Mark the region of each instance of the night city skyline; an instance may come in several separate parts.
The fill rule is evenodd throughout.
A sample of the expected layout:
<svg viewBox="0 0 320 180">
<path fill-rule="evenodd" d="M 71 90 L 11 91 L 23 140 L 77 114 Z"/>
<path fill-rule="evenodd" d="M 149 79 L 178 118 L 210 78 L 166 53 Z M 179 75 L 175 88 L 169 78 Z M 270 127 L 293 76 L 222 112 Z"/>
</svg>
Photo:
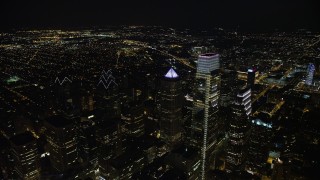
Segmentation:
<svg viewBox="0 0 320 180">
<path fill-rule="evenodd" d="M 314 0 L 298 1 L 252 1 L 166 1 L 119 1 L 111 2 L 75 0 L 65 1 L 21 1 L 14 0 L 0 3 L 0 79 L 0 179 L 47 180 L 58 179 L 109 180 L 236 180 L 240 179 L 271 180 L 300 180 L 319 179 L 320 157 L 320 29 L 319 8 Z"/>
</svg>

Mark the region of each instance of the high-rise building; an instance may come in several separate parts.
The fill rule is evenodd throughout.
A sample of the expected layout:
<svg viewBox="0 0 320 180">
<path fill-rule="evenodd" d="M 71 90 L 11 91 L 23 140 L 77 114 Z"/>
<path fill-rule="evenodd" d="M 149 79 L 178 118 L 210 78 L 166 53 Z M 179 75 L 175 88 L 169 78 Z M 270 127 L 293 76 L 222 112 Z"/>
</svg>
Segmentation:
<svg viewBox="0 0 320 180">
<path fill-rule="evenodd" d="M 205 177 L 208 165 L 209 159 L 218 140 L 219 131 L 222 130 L 218 127 L 222 124 L 217 116 L 218 112 L 218 105 L 220 93 L 219 94 L 220 80 L 220 71 L 219 54 L 209 53 L 198 56 L 198 60 L 194 92 L 193 97 L 194 108 L 192 113 L 191 132 L 190 145 L 201 149 L 201 173 L 200 177 L 205 180 Z"/>
<path fill-rule="evenodd" d="M 174 144 L 181 140 L 182 128 L 182 98 L 180 78 L 172 67 L 165 75 L 161 81 L 161 85 L 159 97 L 160 101 L 160 135 L 167 143 Z"/>
<path fill-rule="evenodd" d="M 10 140 L 12 148 L 12 152 L 14 159 L 15 163 L 15 167 L 14 169 L 17 175 L 17 179 L 33 180 L 40 179 L 40 157 L 38 153 L 37 145 L 36 140 L 32 135 L 30 132 L 26 132 L 13 136 Z"/>
<path fill-rule="evenodd" d="M 236 169 L 238 169 L 243 165 L 245 156 L 245 146 L 247 135 L 248 129 L 249 117 L 251 113 L 251 89 L 248 87 L 241 90 L 238 94 L 234 103 L 231 108 L 232 110 L 232 118 L 230 122 L 229 131 L 229 138 L 227 150 L 226 165 L 226 171 L 231 172 Z"/>
<path fill-rule="evenodd" d="M 96 88 L 94 92 L 95 94 L 94 99 L 95 109 L 102 109 L 106 110 L 104 112 L 107 116 L 112 117 L 120 117 L 120 98 L 119 93 L 120 89 L 118 85 L 115 81 L 115 77 L 113 76 L 111 71 L 110 70 L 106 72 L 104 70 L 101 75 L 98 83 Z"/>
<path fill-rule="evenodd" d="M 13 157 L 11 147 L 12 147 L 9 140 L 3 136 L 1 137 L 0 138 L 0 179 L 13 179 L 15 175 L 14 172 L 14 167 L 15 163 Z"/>
<path fill-rule="evenodd" d="M 121 118 L 124 122 L 125 128 L 125 132 L 130 136 L 138 137 L 143 135 L 145 131 L 144 121 L 145 119 L 144 111 L 142 102 L 132 101 L 134 102 L 127 103 L 122 109 Z"/>
<path fill-rule="evenodd" d="M 77 164 L 78 154 L 76 134 L 76 130 L 72 121 L 71 120 L 59 115 L 54 115 L 56 116 L 49 117 L 45 122 L 46 133 L 46 137 L 48 142 L 48 151 L 50 154 L 50 160 L 52 165 L 57 171 L 62 172 L 72 168 Z"/>
<path fill-rule="evenodd" d="M 100 116 L 102 117 L 97 117 L 97 141 L 99 145 L 98 156 L 98 161 L 100 173 L 100 177 L 101 176 L 105 178 L 109 178 L 111 169 L 110 164 L 111 159 L 115 158 L 115 157 L 120 155 L 122 152 L 122 132 L 121 119 L 119 118 L 110 118 L 107 116 Z"/>
<path fill-rule="evenodd" d="M 234 100 L 234 98 L 238 89 L 237 72 L 237 71 L 225 69 L 222 73 L 221 78 L 221 86 L 220 95 L 221 93 L 220 101 L 220 105 L 223 107 L 228 107 Z"/>
<path fill-rule="evenodd" d="M 305 83 L 308 85 L 312 85 L 313 81 L 313 79 L 315 68 L 314 64 L 310 63 L 308 66 L 307 71 L 307 75 Z"/>
<path fill-rule="evenodd" d="M 76 102 L 77 98 L 76 97 L 78 93 L 77 83 L 76 83 L 71 80 L 72 78 L 65 77 L 61 76 L 56 78 L 51 88 L 52 90 L 52 97 L 51 95 L 52 100 L 52 104 L 54 108 L 54 110 L 63 113 L 71 114 L 75 112 L 77 107 L 76 106 Z"/>
<path fill-rule="evenodd" d="M 250 68 L 249 70 L 248 68 L 247 75 L 247 86 L 251 88 L 252 89 L 253 89 L 255 82 L 256 70 L 257 72 L 256 68 Z"/>
<path fill-rule="evenodd" d="M 267 148 L 269 147 L 272 137 L 272 123 L 270 118 L 268 114 L 260 114 L 255 118 L 251 120 L 251 131 L 249 136 L 247 149 L 248 155 L 246 161 L 246 170 L 253 172 L 254 174 L 258 174 L 262 175 L 266 174 L 267 170 L 267 164 L 268 154 L 270 149 Z"/>
<path fill-rule="evenodd" d="M 78 142 L 79 152 L 79 158 L 81 158 L 83 162 L 91 164 L 94 166 L 97 165 L 98 158 L 97 153 L 98 151 L 96 139 L 96 126 L 95 122 L 91 121 L 94 117 L 93 115 L 90 115 L 88 120 L 82 121 L 80 122 L 79 127 L 80 125 L 79 132 Z"/>
<path fill-rule="evenodd" d="M 191 133 L 192 135 L 192 128 L 191 126 L 192 122 L 193 104 L 193 97 L 188 94 L 185 97 L 183 111 L 183 119 L 184 135 L 186 139 L 185 140 L 187 143 L 187 145 L 189 141 L 190 143 L 192 139 Z"/>
</svg>

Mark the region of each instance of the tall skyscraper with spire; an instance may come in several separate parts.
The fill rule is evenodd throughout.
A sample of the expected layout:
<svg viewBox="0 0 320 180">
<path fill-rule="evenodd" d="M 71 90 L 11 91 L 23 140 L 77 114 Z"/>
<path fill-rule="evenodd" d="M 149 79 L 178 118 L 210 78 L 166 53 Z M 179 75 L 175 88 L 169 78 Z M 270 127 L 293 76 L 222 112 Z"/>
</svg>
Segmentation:
<svg viewBox="0 0 320 180">
<path fill-rule="evenodd" d="M 161 114 L 160 119 L 160 136 L 168 143 L 172 145 L 177 143 L 181 140 L 182 128 L 182 103 L 181 84 L 179 76 L 173 68 L 170 69 L 165 75 L 161 81 L 160 100 L 160 110 Z"/>
<path fill-rule="evenodd" d="M 219 118 L 217 117 L 218 109 L 220 80 L 220 69 L 219 54 L 209 53 L 207 54 L 203 54 L 198 57 L 197 71 L 196 74 L 195 86 L 193 97 L 194 106 L 192 114 L 191 131 L 191 135 L 190 142 L 191 146 L 194 146 L 201 149 L 201 179 L 205 179 L 205 175 L 207 170 L 209 159 L 214 149 L 214 147 L 217 143 L 217 140 L 219 132 Z"/>
</svg>

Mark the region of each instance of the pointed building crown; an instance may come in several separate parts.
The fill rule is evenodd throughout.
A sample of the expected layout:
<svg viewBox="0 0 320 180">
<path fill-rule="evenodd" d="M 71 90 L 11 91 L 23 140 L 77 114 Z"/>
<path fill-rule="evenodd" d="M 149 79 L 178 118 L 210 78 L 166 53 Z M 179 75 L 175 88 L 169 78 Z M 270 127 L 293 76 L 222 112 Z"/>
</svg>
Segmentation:
<svg viewBox="0 0 320 180">
<path fill-rule="evenodd" d="M 166 73 L 165 77 L 168 78 L 172 78 L 170 79 L 177 78 L 179 77 L 177 73 L 175 72 L 173 68 L 169 68 L 171 69 Z"/>
</svg>

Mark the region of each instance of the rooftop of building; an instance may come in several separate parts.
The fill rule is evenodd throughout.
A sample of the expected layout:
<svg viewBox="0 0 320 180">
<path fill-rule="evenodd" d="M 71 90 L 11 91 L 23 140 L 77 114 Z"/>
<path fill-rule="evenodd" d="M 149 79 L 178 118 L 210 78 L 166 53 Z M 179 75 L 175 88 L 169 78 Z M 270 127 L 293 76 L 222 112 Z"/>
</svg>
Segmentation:
<svg viewBox="0 0 320 180">
<path fill-rule="evenodd" d="M 162 142 L 158 139 L 152 136 L 147 135 L 143 135 L 139 137 L 128 137 L 128 145 L 129 145 L 135 149 L 147 150 L 148 149 L 154 146 L 158 146 L 158 147 L 162 145 Z"/>
<path fill-rule="evenodd" d="M 174 79 L 179 77 L 179 76 L 173 68 L 170 68 L 168 72 L 166 73 L 165 77 L 170 79 Z"/>
<path fill-rule="evenodd" d="M 188 147 L 184 145 L 183 145 L 178 148 L 172 151 L 172 153 L 181 155 L 183 157 L 187 159 L 197 156 L 197 150 L 191 147 Z"/>
<path fill-rule="evenodd" d="M 120 170 L 124 169 L 126 167 L 135 161 L 139 159 L 144 157 L 141 151 L 135 151 L 133 154 L 133 151 L 128 150 L 122 154 L 119 156 L 118 156 L 112 160 L 111 161 L 112 166 L 117 169 Z"/>
<path fill-rule="evenodd" d="M 72 122 L 70 119 L 68 119 L 61 115 L 56 115 L 49 117 L 47 120 L 48 123 L 57 128 L 61 128 L 69 125 L 73 123 Z"/>
<path fill-rule="evenodd" d="M 19 146 L 27 144 L 35 140 L 35 139 L 32 134 L 31 132 L 27 131 L 26 132 L 13 136 L 10 140 L 14 145 Z"/>
<path fill-rule="evenodd" d="M 3 136 L 1 136 L 0 139 L 0 152 L 8 148 L 9 146 L 10 148 L 10 143 L 7 138 L 6 138 Z"/>
<path fill-rule="evenodd" d="M 246 86 L 245 86 L 241 87 L 241 88 L 238 93 L 241 94 L 243 94 L 251 90 L 251 88 Z"/>
<path fill-rule="evenodd" d="M 187 179 L 187 177 L 185 173 L 186 172 L 184 172 L 181 170 L 177 168 L 173 168 L 164 173 L 162 177 L 161 176 L 160 180 L 173 179 Z"/>
<path fill-rule="evenodd" d="M 218 53 L 207 53 L 199 55 L 201 57 L 212 57 L 218 55 Z"/>
</svg>

